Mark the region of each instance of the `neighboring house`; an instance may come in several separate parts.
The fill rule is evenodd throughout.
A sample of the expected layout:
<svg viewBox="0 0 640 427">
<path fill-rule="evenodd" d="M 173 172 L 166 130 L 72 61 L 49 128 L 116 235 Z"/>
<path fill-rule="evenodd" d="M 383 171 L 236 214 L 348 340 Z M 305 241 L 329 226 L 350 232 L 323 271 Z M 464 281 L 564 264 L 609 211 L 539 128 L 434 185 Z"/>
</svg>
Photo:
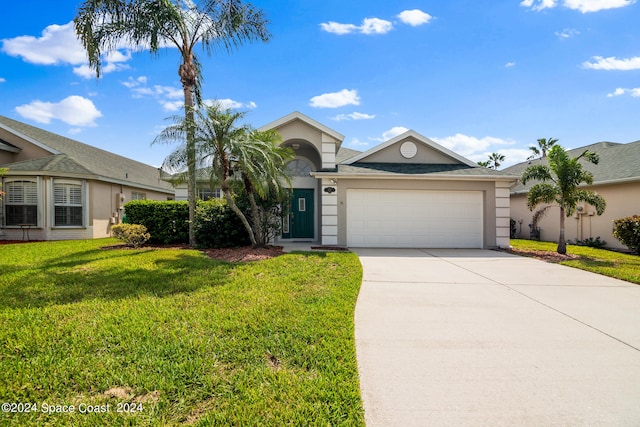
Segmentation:
<svg viewBox="0 0 640 427">
<path fill-rule="evenodd" d="M 479 167 L 473 162 L 458 155 L 413 131 L 409 131 L 364 153 L 340 147 L 344 137 L 337 132 L 298 112 L 294 112 L 261 128 L 261 130 L 274 129 L 283 137 L 283 145 L 294 149 L 295 159 L 286 166 L 292 174 L 293 197 L 289 214 L 283 225 L 283 232 L 277 241 L 307 241 L 329 246 L 372 247 L 466 248 L 509 247 L 509 193 L 517 178 L 506 173 Z M 176 191 L 176 198 L 187 199 L 183 188 Z"/>
<path fill-rule="evenodd" d="M 588 162 L 582 162 L 584 168 L 594 175 L 594 184 L 584 188 L 597 192 L 606 200 L 607 206 L 603 216 L 596 216 L 593 206 L 581 204 L 576 213 L 565 221 L 565 235 L 568 240 L 580 240 L 599 237 L 607 242 L 608 246 L 616 248 L 626 248 L 612 235 L 613 227 L 613 220 L 640 213 L 640 141 L 625 144 L 602 142 L 567 151 L 571 157 L 577 157 L 587 149 L 599 154 L 599 163 L 595 165 Z M 532 213 L 528 208 L 526 202 L 528 189 L 536 183 L 532 181 L 525 186 L 520 183 L 512 189 L 511 200 L 511 216 L 517 223 L 517 237 L 529 238 L 533 214 L 542 206 L 536 207 Z M 540 240 L 557 241 L 559 235 L 560 211 L 559 206 L 552 206 L 537 226 L 540 228 Z M 538 159 L 521 163 L 505 169 L 505 172 L 520 176 L 529 164 L 545 164 L 547 159 Z"/>
<path fill-rule="evenodd" d="M 156 168 L 5 117 L 0 116 L 0 168 L 9 168 L 8 173 L 2 179 L 4 195 L 1 205 L 0 239 L 22 239 L 27 231 L 31 239 L 46 240 L 96 238 L 110 236 L 110 225 L 121 221 L 124 203 L 133 199 L 150 199 L 161 200 L 174 199 L 174 190 L 169 184 L 159 179 L 159 172 Z"/>
</svg>

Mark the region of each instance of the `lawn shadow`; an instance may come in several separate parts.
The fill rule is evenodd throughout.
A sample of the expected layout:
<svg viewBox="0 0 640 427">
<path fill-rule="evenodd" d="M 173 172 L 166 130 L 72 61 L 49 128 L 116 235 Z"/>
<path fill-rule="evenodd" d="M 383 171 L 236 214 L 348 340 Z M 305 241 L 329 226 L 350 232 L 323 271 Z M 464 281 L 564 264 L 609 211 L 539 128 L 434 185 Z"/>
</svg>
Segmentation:
<svg viewBox="0 0 640 427">
<path fill-rule="evenodd" d="M 142 260 L 148 264 L 149 260 L 143 260 L 145 254 L 159 250 L 145 250 L 141 251 L 123 250 L 116 254 L 111 251 L 108 257 L 96 257 L 95 249 L 59 258 L 54 262 L 35 269 L 27 284 L 16 282 L 0 288 L 0 309 L 8 308 L 44 307 L 52 305 L 76 303 L 92 299 L 115 300 L 127 298 L 139 298 L 144 296 L 165 297 L 181 293 L 190 293 L 204 287 L 223 285 L 228 282 L 230 274 L 237 265 L 212 260 L 196 252 L 184 252 L 170 258 L 159 257 L 153 261 L 154 269 L 136 267 Z M 98 264 L 104 259 L 111 260 L 126 257 L 128 262 L 124 264 L 120 262 L 104 266 Z"/>
</svg>

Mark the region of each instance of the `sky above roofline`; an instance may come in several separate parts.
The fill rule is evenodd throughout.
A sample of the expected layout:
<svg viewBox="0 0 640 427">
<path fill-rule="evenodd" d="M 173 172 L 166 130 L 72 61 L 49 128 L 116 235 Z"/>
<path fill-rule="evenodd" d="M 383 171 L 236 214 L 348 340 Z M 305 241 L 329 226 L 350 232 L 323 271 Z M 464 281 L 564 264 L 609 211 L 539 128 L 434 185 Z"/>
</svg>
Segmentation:
<svg viewBox="0 0 640 427">
<path fill-rule="evenodd" d="M 524 160 L 538 138 L 553 137 L 568 149 L 601 141 L 628 142 L 640 139 L 637 119 L 640 115 L 640 35 L 637 29 L 640 7 L 635 0 L 595 0 L 453 1 L 346 2 L 331 0 L 316 2 L 254 0 L 253 4 L 267 13 L 273 38 L 269 43 L 242 46 L 232 53 L 216 52 L 210 57 L 197 49 L 204 71 L 203 94 L 208 101 L 219 100 L 229 107 L 248 111 L 247 120 L 257 128 L 297 110 L 345 136 L 344 147 L 365 151 L 410 129 L 473 161 L 485 160 L 492 151 L 505 154 L 504 167 Z M 24 21 L 24 5 L 11 2 L 3 6 L 0 29 L 0 114 L 158 167 L 174 147 L 151 144 L 158 132 L 170 122 L 165 119 L 182 112 L 182 92 L 177 75 L 179 59 L 176 49 L 163 49 L 156 55 L 126 45 L 104 56 L 103 78 L 95 79 L 71 24 L 79 1 L 30 1 L 30 6 L 40 12 Z"/>
</svg>

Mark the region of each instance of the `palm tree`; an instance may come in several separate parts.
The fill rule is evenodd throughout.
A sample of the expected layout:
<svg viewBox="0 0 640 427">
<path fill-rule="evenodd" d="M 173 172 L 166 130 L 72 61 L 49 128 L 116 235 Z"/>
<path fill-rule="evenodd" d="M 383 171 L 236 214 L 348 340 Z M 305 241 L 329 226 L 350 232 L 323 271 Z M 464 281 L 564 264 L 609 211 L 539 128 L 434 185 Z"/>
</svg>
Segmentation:
<svg viewBox="0 0 640 427">
<path fill-rule="evenodd" d="M 488 161 L 478 161 L 477 163 L 479 167 L 489 168 L 490 164 L 490 162 Z"/>
<path fill-rule="evenodd" d="M 290 194 L 291 181 L 285 165 L 294 158 L 294 154 L 291 149 L 279 146 L 282 141 L 281 136 L 274 130 L 261 131 L 253 130 L 245 135 L 240 144 L 233 144 L 229 149 L 232 161 L 232 170 L 241 176 L 245 191 L 249 200 L 251 211 L 251 221 L 256 244 L 261 247 L 268 244 L 270 237 L 268 224 L 271 216 L 256 199 L 256 195 L 260 200 L 269 200 L 281 203 L 289 200 Z"/>
<path fill-rule="evenodd" d="M 497 170 L 501 164 L 505 159 L 505 156 L 499 153 L 498 153 L 493 152 L 489 157 L 488 162 L 488 167 Z"/>
<path fill-rule="evenodd" d="M 532 155 L 526 160 L 530 160 L 540 156 L 540 158 L 545 158 L 548 152 L 558 141 L 558 139 L 550 138 L 542 138 L 537 140 L 538 146 L 531 146 L 528 148 L 532 151 Z"/>
<path fill-rule="evenodd" d="M 284 197 L 285 189 L 291 184 L 284 165 L 293 158 L 293 152 L 289 149 L 278 146 L 281 137 L 274 131 L 261 132 L 239 123 L 246 113 L 224 109 L 220 104 L 216 103 L 194 111 L 194 122 L 176 117 L 174 124 L 164 129 L 153 142 L 169 142 L 182 141 L 189 132 L 193 133 L 198 168 L 208 175 L 210 181 L 220 186 L 229 207 L 236 214 L 243 224 L 254 247 L 267 245 L 259 219 L 259 207 L 255 199 L 256 195 L 262 199 L 276 195 Z M 163 166 L 174 170 L 183 168 L 189 163 L 186 145 L 182 145 L 168 156 Z M 248 196 L 251 205 L 253 226 L 235 202 L 234 184 L 242 185 Z"/>
<path fill-rule="evenodd" d="M 269 41 L 270 35 L 266 27 L 267 22 L 263 12 L 239 0 L 85 0 L 79 7 L 74 22 L 76 32 L 88 54 L 89 64 L 100 77 L 102 54 L 121 47 L 123 43 L 139 48 L 149 49 L 152 54 L 164 47 L 176 47 L 182 56 L 178 71 L 184 94 L 185 118 L 193 123 L 194 106 L 201 101 L 200 83 L 201 77 L 201 66 L 193 49 L 200 43 L 208 55 L 218 48 L 229 51 L 247 41 Z M 196 186 L 196 165 L 194 135 L 189 132 L 185 135 L 188 161 L 189 243 L 194 245 L 193 224 L 195 216 Z"/>
<path fill-rule="evenodd" d="M 583 183 L 593 184 L 593 175 L 584 169 L 580 159 L 584 159 L 589 162 L 595 164 L 599 163 L 599 158 L 596 153 L 586 150 L 579 156 L 575 158 L 570 158 L 567 152 L 560 145 L 554 145 L 548 153 L 549 165 L 530 165 L 524 172 L 520 180 L 524 184 L 531 180 L 542 181 L 532 186 L 528 193 L 527 200 L 528 206 L 531 211 L 539 204 L 557 203 L 560 208 L 560 233 L 558 241 L 557 253 L 566 254 L 565 227 L 565 218 L 573 215 L 579 202 L 585 202 L 595 207 L 596 213 L 601 216 L 607 206 L 603 197 L 594 192 L 577 188 Z"/>
</svg>

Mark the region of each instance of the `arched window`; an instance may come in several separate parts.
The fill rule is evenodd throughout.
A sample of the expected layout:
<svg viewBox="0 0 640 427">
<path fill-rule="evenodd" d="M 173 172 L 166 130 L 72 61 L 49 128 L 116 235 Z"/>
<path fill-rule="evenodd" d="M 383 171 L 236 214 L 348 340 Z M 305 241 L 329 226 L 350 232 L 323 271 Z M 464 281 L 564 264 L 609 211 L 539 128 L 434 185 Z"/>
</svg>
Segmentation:
<svg viewBox="0 0 640 427">
<path fill-rule="evenodd" d="M 312 170 L 310 165 L 306 161 L 299 159 L 295 159 L 290 162 L 286 165 L 286 169 L 292 177 L 309 177 Z"/>
</svg>

